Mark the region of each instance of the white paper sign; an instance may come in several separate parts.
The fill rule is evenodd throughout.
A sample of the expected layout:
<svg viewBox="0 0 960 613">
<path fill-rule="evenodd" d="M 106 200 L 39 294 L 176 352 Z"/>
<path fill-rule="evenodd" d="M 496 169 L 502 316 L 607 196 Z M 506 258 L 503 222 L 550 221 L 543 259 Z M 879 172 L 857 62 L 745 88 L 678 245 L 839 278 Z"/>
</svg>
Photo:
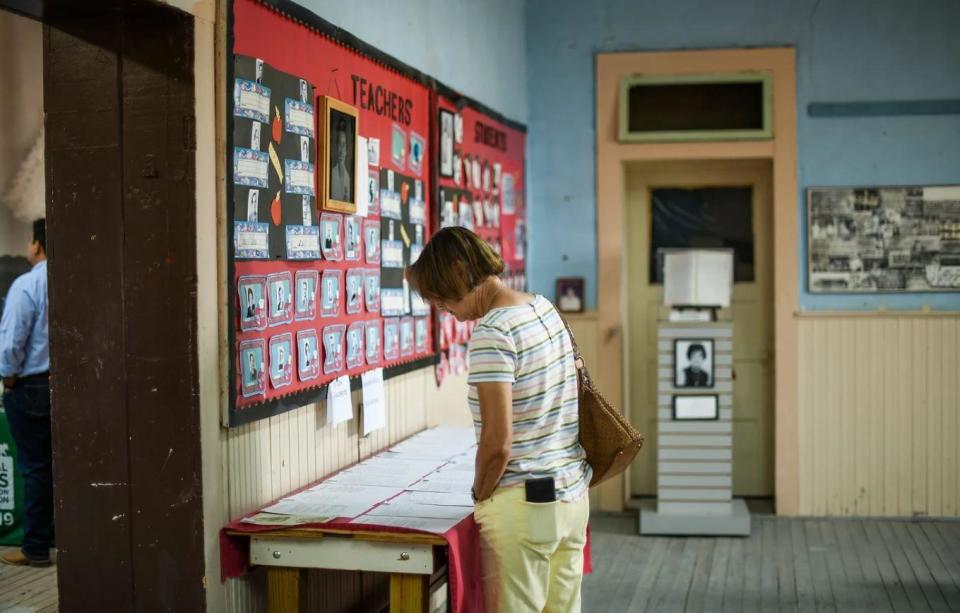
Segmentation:
<svg viewBox="0 0 960 613">
<path fill-rule="evenodd" d="M 327 395 L 327 423 L 335 425 L 351 419 L 353 415 L 350 391 L 350 386 L 349 377 L 344 375 L 330 382 L 328 386 Z"/>
<path fill-rule="evenodd" d="M 358 171 L 356 174 L 355 191 L 357 204 L 356 213 L 359 217 L 367 217 L 369 209 L 368 160 L 368 140 L 364 137 L 359 137 L 357 150 L 358 162 Z"/>
<path fill-rule="evenodd" d="M 367 435 L 371 432 L 386 426 L 383 371 L 381 367 L 373 370 L 362 373 L 363 415 L 363 436 Z"/>
</svg>

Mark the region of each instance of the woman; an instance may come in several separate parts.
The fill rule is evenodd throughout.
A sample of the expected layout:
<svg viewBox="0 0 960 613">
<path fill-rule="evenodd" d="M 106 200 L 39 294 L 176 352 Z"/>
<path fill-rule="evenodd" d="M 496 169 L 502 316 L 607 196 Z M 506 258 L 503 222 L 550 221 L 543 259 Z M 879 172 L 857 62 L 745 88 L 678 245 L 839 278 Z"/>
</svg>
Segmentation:
<svg viewBox="0 0 960 613">
<path fill-rule="evenodd" d="M 577 381 L 571 340 L 558 313 L 546 299 L 507 288 L 498 277 L 504 270 L 503 260 L 481 238 L 464 228 L 446 228 L 434 235 L 407 274 L 411 286 L 433 304 L 461 321 L 477 320 L 469 347 L 469 404 L 479 436 L 474 485 L 475 517 L 480 529 L 485 600 L 488 611 L 579 611 L 583 556 L 589 510 L 587 494 L 591 471 L 579 441 Z"/>
</svg>

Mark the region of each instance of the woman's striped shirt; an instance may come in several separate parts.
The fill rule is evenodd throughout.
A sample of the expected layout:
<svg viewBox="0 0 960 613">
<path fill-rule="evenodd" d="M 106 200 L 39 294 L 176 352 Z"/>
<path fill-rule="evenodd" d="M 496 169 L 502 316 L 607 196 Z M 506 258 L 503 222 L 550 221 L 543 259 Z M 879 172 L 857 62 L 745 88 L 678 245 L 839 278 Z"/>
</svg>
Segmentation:
<svg viewBox="0 0 960 613">
<path fill-rule="evenodd" d="M 579 430 L 577 380 L 572 343 L 561 319 L 551 303 L 541 296 L 536 296 L 532 303 L 492 309 L 475 326 L 469 345 L 468 401 L 478 438 L 482 424 L 476 384 L 487 382 L 503 382 L 512 384 L 513 439 L 511 457 L 499 485 L 503 487 L 521 487 L 526 479 L 552 476 L 555 480 L 558 500 L 574 501 L 587 491 L 592 474 L 583 449 L 578 441 Z"/>
</svg>

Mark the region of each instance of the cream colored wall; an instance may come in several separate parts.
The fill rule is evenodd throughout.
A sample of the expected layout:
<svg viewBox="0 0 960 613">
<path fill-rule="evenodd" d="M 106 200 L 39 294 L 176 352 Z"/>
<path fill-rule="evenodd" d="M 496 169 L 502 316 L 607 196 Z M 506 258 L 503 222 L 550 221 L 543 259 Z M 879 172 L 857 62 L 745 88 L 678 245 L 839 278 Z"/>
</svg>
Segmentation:
<svg viewBox="0 0 960 613">
<path fill-rule="evenodd" d="M 12 203 L 9 198 L 14 178 L 21 172 L 30 151 L 39 140 L 42 144 L 43 111 L 42 54 L 43 31 L 40 23 L 6 11 L 0 11 L 0 73 L 6 85 L 0 98 L 0 117 L 4 118 L 3 136 L 0 140 L 0 255 L 24 255 L 31 235 L 30 220 L 44 215 L 45 205 L 42 186 L 42 157 L 39 162 L 40 172 L 36 178 L 41 184 L 27 190 L 35 196 L 27 201 Z"/>
<path fill-rule="evenodd" d="M 914 516 L 960 516 L 960 314 L 900 314 L 844 314 L 800 314 L 799 319 L 799 413 L 800 515 Z"/>
</svg>

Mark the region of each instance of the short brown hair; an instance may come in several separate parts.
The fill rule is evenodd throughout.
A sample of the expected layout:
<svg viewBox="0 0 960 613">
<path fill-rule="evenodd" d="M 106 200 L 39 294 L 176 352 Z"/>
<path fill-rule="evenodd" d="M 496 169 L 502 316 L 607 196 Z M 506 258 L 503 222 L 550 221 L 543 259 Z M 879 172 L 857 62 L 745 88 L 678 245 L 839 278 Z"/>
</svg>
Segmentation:
<svg viewBox="0 0 960 613">
<path fill-rule="evenodd" d="M 412 287 L 427 301 L 459 300 L 490 276 L 500 275 L 504 270 L 503 260 L 492 247 L 471 231 L 461 227 L 448 227 L 440 230 L 429 240 L 416 262 L 406 269 L 406 276 Z"/>
</svg>

